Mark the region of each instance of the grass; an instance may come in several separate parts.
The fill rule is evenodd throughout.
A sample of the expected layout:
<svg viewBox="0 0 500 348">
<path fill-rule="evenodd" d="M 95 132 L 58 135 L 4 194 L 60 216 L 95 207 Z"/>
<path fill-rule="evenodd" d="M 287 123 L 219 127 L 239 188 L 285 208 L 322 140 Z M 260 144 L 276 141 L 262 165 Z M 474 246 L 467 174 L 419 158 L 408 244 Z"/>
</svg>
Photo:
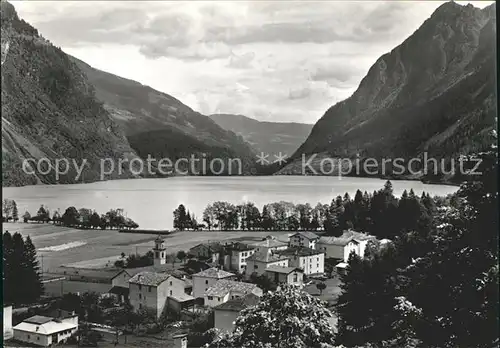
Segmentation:
<svg viewBox="0 0 500 348">
<path fill-rule="evenodd" d="M 8 231 L 12 233 L 19 232 L 24 236 L 30 236 L 37 249 L 51 248 L 59 251 L 38 251 L 39 259 L 45 272 L 63 265 L 76 264 L 77 267 L 105 267 L 108 262 L 112 265 L 122 252 L 128 255 L 134 253 L 144 254 L 153 247 L 153 241 L 158 236 L 152 235 L 147 238 L 144 234 L 120 233 L 116 230 L 86 230 L 57 226 L 50 224 L 26 223 L 3 223 L 3 232 Z M 186 251 L 190 248 L 201 243 L 218 241 L 227 242 L 231 241 L 252 242 L 259 240 L 268 235 L 273 235 L 282 240 L 287 233 L 274 231 L 197 231 L 195 232 L 178 232 L 164 237 L 168 253 L 173 253 L 182 250 Z M 76 246 L 68 249 L 60 246 Z"/>
</svg>

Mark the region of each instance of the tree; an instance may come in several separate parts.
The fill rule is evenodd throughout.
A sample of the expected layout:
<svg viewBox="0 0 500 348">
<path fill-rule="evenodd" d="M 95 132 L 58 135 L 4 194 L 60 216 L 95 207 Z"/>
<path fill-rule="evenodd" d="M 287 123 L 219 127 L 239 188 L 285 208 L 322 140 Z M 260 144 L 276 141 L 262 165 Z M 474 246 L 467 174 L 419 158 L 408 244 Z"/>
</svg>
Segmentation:
<svg viewBox="0 0 500 348">
<path fill-rule="evenodd" d="M 182 231 L 186 228 L 187 217 L 186 210 L 185 206 L 182 204 L 180 204 L 177 209 L 175 209 L 173 213 L 174 217 L 174 228 L 175 228 Z"/>
<path fill-rule="evenodd" d="M 257 305 L 244 309 L 240 314 L 235 323 L 235 328 L 232 333 L 222 335 L 209 344 L 208 348 L 227 348 L 231 347 L 252 348 L 278 347 L 283 348 L 304 348 L 309 347 L 318 348 L 334 344 L 334 329 L 327 320 L 334 315 L 324 306 L 322 301 L 298 289 L 288 285 L 283 285 L 275 291 L 266 293 Z"/>
<path fill-rule="evenodd" d="M 202 218 L 203 220 L 206 224 L 209 230 L 211 230 L 215 223 L 216 219 L 215 212 L 212 205 L 209 204 L 205 209 L 203 213 L 203 217 Z"/>
<path fill-rule="evenodd" d="M 13 199 L 12 204 L 12 217 L 14 222 L 17 222 L 19 219 L 19 215 L 17 205 L 15 201 Z"/>
<path fill-rule="evenodd" d="M 261 226 L 265 231 L 273 229 L 274 225 L 274 221 L 270 214 L 269 207 L 268 205 L 264 205 L 262 213 L 261 224 Z"/>
<path fill-rule="evenodd" d="M 186 254 L 183 250 L 179 250 L 177 254 L 177 258 L 183 263 L 187 256 Z"/>
<path fill-rule="evenodd" d="M 101 219 L 98 213 L 94 211 L 91 215 L 89 219 L 89 223 L 92 228 L 97 228 L 99 227 L 101 223 Z"/>
<path fill-rule="evenodd" d="M 327 289 L 326 288 L 326 284 L 322 282 L 320 282 L 316 283 L 317 290 L 318 289 L 320 292 L 320 297 L 322 294 L 323 290 Z"/>
<path fill-rule="evenodd" d="M 37 221 L 46 222 L 50 221 L 50 213 L 48 209 L 47 209 L 42 205 L 41 205 L 37 213 L 36 219 Z"/>
<path fill-rule="evenodd" d="M 62 221 L 65 226 L 78 226 L 79 224 L 79 214 L 77 210 L 74 206 L 67 208 L 62 217 Z"/>
<path fill-rule="evenodd" d="M 28 223 L 31 218 L 31 214 L 27 211 L 23 214 L 23 219 L 24 223 Z"/>
<path fill-rule="evenodd" d="M 24 259 L 26 269 L 24 273 L 23 279 L 23 283 L 25 287 L 25 300 L 29 303 L 34 302 L 40 298 L 44 291 L 43 285 L 41 281 L 41 271 L 39 263 L 37 257 L 36 249 L 32 242 L 30 236 L 27 236 L 25 240 L 24 247 Z"/>
</svg>

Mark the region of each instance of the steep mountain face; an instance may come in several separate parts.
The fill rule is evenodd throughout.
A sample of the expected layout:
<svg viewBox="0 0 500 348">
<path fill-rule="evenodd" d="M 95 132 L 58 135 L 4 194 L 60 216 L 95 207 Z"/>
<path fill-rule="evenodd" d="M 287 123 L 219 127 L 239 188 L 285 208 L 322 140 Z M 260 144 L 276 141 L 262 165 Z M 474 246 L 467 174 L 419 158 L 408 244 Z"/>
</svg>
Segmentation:
<svg viewBox="0 0 500 348">
<path fill-rule="evenodd" d="M 312 124 L 292 123 L 262 122 L 242 115 L 222 114 L 215 114 L 210 116 L 219 126 L 242 136 L 258 153 L 262 152 L 270 154 L 277 154 L 281 152 L 283 154 L 292 155 L 305 140 L 309 134 L 313 126 Z"/>
<path fill-rule="evenodd" d="M 131 80 L 126 79 L 98 70 L 79 60 L 72 57 L 72 59 L 86 75 L 95 88 L 97 98 L 102 101 L 114 120 L 122 127 L 132 147 L 141 157 L 145 158 L 149 155 L 155 159 L 168 158 L 173 161 L 193 155 L 197 158 L 221 158 L 226 164 L 229 159 L 241 159 L 245 171 L 250 172 L 254 159 L 254 154 L 252 149 L 242 138 L 231 131 L 223 129 L 208 117 L 196 112 L 173 97 Z"/>
<path fill-rule="evenodd" d="M 101 179 L 101 159 L 107 159 L 107 163 L 117 163 L 121 159 L 134 159 L 136 155 L 118 126 L 114 123 L 109 114 L 95 98 L 93 88 L 79 68 L 59 49 L 39 35 L 37 30 L 19 18 L 13 6 L 7 2 L 1 1 L 1 8 L 2 92 L 1 96 L 2 110 L 2 186 L 15 186 L 42 183 L 72 183 L 76 181 L 92 181 Z M 75 166 L 71 165 L 68 173 L 57 178 L 54 169 L 50 170 L 48 163 L 54 164 L 56 159 L 77 160 L 79 166 L 85 158 L 87 164 L 82 177 L 78 178 Z M 120 176 L 117 170 L 105 178 L 126 178 L 134 176 L 125 165 Z M 23 169 L 23 159 L 31 160 L 30 164 Z M 40 168 L 44 175 L 36 167 L 40 160 L 44 161 Z M 60 166 L 60 172 L 64 172 L 66 168 Z"/>
<path fill-rule="evenodd" d="M 400 45 L 377 60 L 352 96 L 330 108 L 313 128 L 310 135 L 293 156 L 294 161 L 280 170 L 279 174 L 301 173 L 304 155 L 319 154 L 314 161 L 313 169 L 319 169 L 320 159 L 327 157 L 358 158 L 361 163 L 368 158 L 405 158 L 422 157 L 425 151 L 429 157 L 450 159 L 479 150 L 494 142 L 492 132 L 495 128 L 496 105 L 496 58 L 495 49 L 496 29 L 495 4 L 483 9 L 475 8 L 471 5 L 461 6 L 453 2 L 441 5 L 420 28 Z M 437 168 L 438 175 L 433 180 L 450 179 Z M 411 177 L 430 177 L 423 174 L 418 174 Z M 429 172 L 435 172 L 432 163 Z M 403 176 L 412 176 L 406 171 Z"/>
</svg>

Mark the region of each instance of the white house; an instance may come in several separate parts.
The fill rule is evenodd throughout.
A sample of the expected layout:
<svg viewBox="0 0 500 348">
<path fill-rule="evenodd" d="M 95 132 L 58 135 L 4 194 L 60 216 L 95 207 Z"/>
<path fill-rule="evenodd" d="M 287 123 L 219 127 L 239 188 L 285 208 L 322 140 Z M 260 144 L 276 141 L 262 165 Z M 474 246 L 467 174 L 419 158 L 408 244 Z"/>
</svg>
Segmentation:
<svg viewBox="0 0 500 348">
<path fill-rule="evenodd" d="M 246 277 L 249 278 L 253 274 L 260 275 L 264 274 L 267 268 L 271 266 L 275 266 L 288 267 L 289 263 L 288 257 L 278 254 L 273 252 L 269 253 L 265 250 L 259 252 L 254 254 L 247 259 L 247 264 Z"/>
<path fill-rule="evenodd" d="M 305 272 L 303 273 L 307 275 L 324 273 L 324 252 L 318 250 L 302 247 L 293 247 L 286 250 L 280 251 L 279 252 L 281 255 L 286 257 L 289 259 L 288 266 L 301 268 Z"/>
<path fill-rule="evenodd" d="M 204 298 L 206 290 L 216 283 L 218 280 L 225 279 L 235 279 L 235 274 L 213 267 L 208 269 L 192 275 L 193 283 L 193 296 L 196 298 Z"/>
<path fill-rule="evenodd" d="M 312 232 L 306 231 L 302 231 L 294 234 L 290 236 L 289 241 L 290 248 L 291 247 L 304 247 L 314 249 L 316 245 L 316 243 L 320 237 L 314 233 Z"/>
<path fill-rule="evenodd" d="M 23 342 L 39 346 L 46 347 L 66 342 L 68 338 L 74 335 L 78 329 L 78 315 L 72 315 L 66 318 L 58 319 L 37 315 L 24 320 L 13 328 L 14 334 L 14 339 Z"/>
<path fill-rule="evenodd" d="M 185 299 L 185 286 L 184 281 L 166 273 L 142 272 L 137 274 L 129 280 L 129 295 L 130 303 L 133 307 L 135 311 L 146 309 L 151 311 L 159 318 L 163 312 L 167 304 L 167 299 L 168 297 Z"/>
<path fill-rule="evenodd" d="M 223 280 L 218 281 L 206 291 L 205 296 L 205 305 L 210 307 L 214 307 L 223 303 L 227 302 L 228 300 L 244 296 L 251 293 L 259 297 L 263 295 L 263 291 L 257 285 L 250 283 L 228 280 Z"/>
<path fill-rule="evenodd" d="M 3 309 L 3 336 L 4 340 L 7 340 L 13 337 L 12 316 L 12 306 L 5 306 L 4 304 Z"/>
<path fill-rule="evenodd" d="M 287 249 L 288 246 L 287 243 L 279 241 L 279 240 L 268 238 L 267 238 L 262 241 L 250 244 L 251 247 L 255 248 L 255 253 L 264 252 L 270 253 L 274 251 Z"/>
<path fill-rule="evenodd" d="M 316 245 L 316 249 L 325 253 L 327 258 L 331 258 L 347 261 L 351 252 L 354 252 L 363 259 L 368 242 L 376 240 L 374 236 L 350 230 L 351 231 L 345 231 L 341 237 L 321 237 Z"/>
</svg>

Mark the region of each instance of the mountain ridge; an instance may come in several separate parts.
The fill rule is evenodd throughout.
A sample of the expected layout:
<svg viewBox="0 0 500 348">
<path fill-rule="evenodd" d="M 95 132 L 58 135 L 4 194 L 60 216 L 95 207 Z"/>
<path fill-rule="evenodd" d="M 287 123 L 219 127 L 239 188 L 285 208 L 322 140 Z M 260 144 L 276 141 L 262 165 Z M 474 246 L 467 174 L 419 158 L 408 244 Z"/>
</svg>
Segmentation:
<svg viewBox="0 0 500 348">
<path fill-rule="evenodd" d="M 314 126 L 309 137 L 292 156 L 291 163 L 280 169 L 276 174 L 300 174 L 301 167 L 298 163 L 301 157 L 319 154 L 315 169 L 319 166 L 319 158 L 357 158 L 364 162 L 367 158 L 400 157 L 409 159 L 427 152 L 432 155 L 451 158 L 480 149 L 494 140 L 486 134 L 493 130 L 495 109 L 495 55 L 494 51 L 495 25 L 494 4 L 482 9 L 467 5 L 463 6 L 453 3 L 445 3 L 438 8 L 415 32 L 394 49 L 377 59 L 350 98 L 331 106 Z M 438 173 L 439 179 L 448 179 Z M 469 140 L 473 135 L 481 135 Z"/>
<path fill-rule="evenodd" d="M 263 152 L 269 154 L 284 154 L 291 155 L 307 137 L 314 125 L 295 122 L 280 122 L 260 121 L 243 115 L 227 114 L 213 114 L 208 116 L 224 129 L 229 130 L 243 137 L 258 153 Z"/>
</svg>

